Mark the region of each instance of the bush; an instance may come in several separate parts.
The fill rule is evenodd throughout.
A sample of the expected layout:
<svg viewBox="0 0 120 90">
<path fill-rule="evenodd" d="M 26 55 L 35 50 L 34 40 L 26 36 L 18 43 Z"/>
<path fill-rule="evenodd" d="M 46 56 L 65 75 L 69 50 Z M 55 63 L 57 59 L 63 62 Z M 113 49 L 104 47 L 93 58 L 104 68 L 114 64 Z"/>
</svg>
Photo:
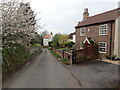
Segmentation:
<svg viewBox="0 0 120 90">
<path fill-rule="evenodd" d="M 69 59 L 64 58 L 61 60 L 64 64 L 69 65 L 70 65 L 69 60 Z"/>
<path fill-rule="evenodd" d="M 114 60 L 115 60 L 116 56 L 117 55 L 111 55 L 111 59 Z"/>
<path fill-rule="evenodd" d="M 108 54 L 104 55 L 106 56 L 106 59 L 111 59 L 111 56 Z"/>
<path fill-rule="evenodd" d="M 15 44 L 10 47 L 3 48 L 2 51 L 3 59 L 2 64 L 3 74 L 6 74 L 12 71 L 18 67 L 19 66 L 23 64 L 24 62 L 25 64 L 25 62 L 29 56 L 28 52 L 25 46 L 23 45 L 17 44 Z"/>
<path fill-rule="evenodd" d="M 110 55 L 106 54 L 106 58 L 111 60 L 115 60 L 116 56 L 117 55 Z"/>
<path fill-rule="evenodd" d="M 68 42 L 64 44 L 66 45 L 65 46 L 69 48 L 70 48 L 76 43 L 72 42 Z"/>
<path fill-rule="evenodd" d="M 67 59 L 64 58 L 60 61 L 66 62 L 64 61 L 69 61 L 69 59 Z"/>
</svg>

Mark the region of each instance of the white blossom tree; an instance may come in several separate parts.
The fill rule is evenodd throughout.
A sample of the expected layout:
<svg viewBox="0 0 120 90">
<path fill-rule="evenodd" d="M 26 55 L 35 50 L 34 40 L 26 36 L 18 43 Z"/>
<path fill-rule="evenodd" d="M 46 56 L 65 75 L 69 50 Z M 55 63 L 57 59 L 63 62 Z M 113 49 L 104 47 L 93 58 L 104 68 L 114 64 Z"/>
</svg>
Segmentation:
<svg viewBox="0 0 120 90">
<path fill-rule="evenodd" d="M 34 11 L 32 11 L 32 10 L 29 3 L 25 3 L 21 2 L 22 3 L 17 2 L 13 2 L 11 1 L 9 2 L 5 2 L 1 3 L 2 9 L 1 8 L 2 12 L 2 30 L 3 40 L 3 44 L 4 46 L 8 45 L 7 46 L 11 43 L 22 43 L 26 45 L 30 45 L 31 40 L 36 37 L 34 37 L 35 33 L 35 29 L 36 21 Z"/>
</svg>

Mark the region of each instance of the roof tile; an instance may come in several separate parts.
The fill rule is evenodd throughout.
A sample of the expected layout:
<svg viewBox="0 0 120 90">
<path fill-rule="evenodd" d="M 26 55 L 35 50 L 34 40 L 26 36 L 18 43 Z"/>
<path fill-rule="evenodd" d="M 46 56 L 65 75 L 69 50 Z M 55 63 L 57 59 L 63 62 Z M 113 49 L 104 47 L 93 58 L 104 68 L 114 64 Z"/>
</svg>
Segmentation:
<svg viewBox="0 0 120 90">
<path fill-rule="evenodd" d="M 88 25 L 99 23 L 110 21 L 117 19 L 117 18 L 120 14 L 119 13 L 120 8 L 118 8 L 113 10 L 112 10 L 99 14 L 92 16 L 88 17 L 87 19 L 82 21 L 79 23 L 78 24 L 75 28 L 76 28 Z"/>
</svg>

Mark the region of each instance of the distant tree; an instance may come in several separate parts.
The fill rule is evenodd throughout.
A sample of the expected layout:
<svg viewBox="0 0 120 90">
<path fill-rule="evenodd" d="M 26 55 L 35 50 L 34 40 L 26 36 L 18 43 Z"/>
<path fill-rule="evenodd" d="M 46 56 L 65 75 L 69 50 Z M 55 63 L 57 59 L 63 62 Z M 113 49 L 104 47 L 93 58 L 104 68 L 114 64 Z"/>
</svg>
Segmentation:
<svg viewBox="0 0 120 90">
<path fill-rule="evenodd" d="M 43 36 L 41 35 L 39 35 L 40 44 L 43 46 Z"/>
<path fill-rule="evenodd" d="M 61 34 L 55 34 L 55 37 L 54 35 L 53 39 L 51 43 L 51 46 L 55 46 L 58 47 L 59 45 L 59 39 L 61 36 Z"/>
<path fill-rule="evenodd" d="M 59 43 L 61 47 L 65 47 L 65 44 L 68 40 L 68 35 L 62 34 L 59 39 Z"/>
</svg>

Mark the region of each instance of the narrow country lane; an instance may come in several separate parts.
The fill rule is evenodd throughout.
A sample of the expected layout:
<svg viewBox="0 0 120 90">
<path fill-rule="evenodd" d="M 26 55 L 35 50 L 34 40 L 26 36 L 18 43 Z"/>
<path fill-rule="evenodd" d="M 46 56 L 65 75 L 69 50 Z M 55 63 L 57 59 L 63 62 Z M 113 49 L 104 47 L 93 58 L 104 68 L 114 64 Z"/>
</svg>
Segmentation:
<svg viewBox="0 0 120 90">
<path fill-rule="evenodd" d="M 57 60 L 49 51 L 44 49 L 42 53 L 39 55 L 35 57 L 33 61 L 29 63 L 24 67 L 20 70 L 18 71 L 9 78 L 11 79 L 6 80 L 3 84 L 3 88 L 78 88 L 80 87 L 77 81 L 65 67 L 59 62 Z"/>
</svg>

